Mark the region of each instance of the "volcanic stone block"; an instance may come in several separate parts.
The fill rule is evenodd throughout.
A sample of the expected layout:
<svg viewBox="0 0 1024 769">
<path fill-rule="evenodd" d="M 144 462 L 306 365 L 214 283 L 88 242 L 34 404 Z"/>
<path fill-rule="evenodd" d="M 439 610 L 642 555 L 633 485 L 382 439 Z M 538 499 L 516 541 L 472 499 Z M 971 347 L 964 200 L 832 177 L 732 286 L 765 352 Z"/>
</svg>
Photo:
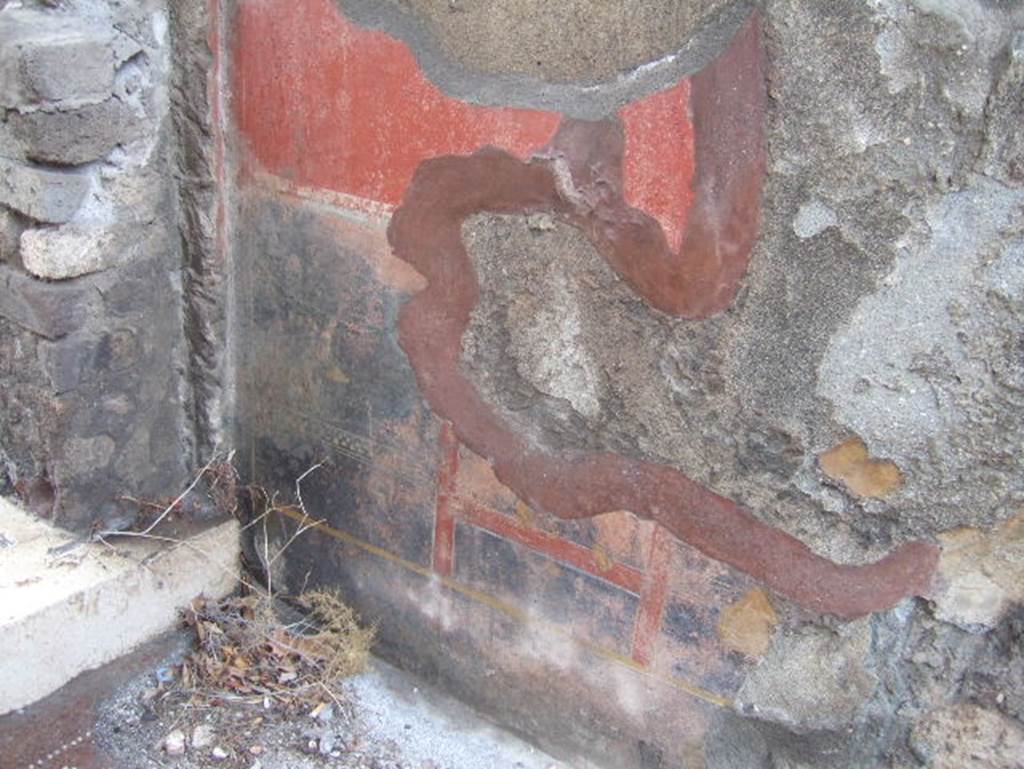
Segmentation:
<svg viewBox="0 0 1024 769">
<path fill-rule="evenodd" d="M 86 313 L 88 290 L 84 287 L 53 284 L 36 280 L 7 265 L 0 265 L 0 315 L 37 334 L 51 340 L 67 335 L 80 326 Z"/>
<path fill-rule="evenodd" d="M 98 101 L 108 98 L 113 87 L 114 67 L 111 30 L 60 15 L 21 8 L 8 8 L 0 12 L 0 103 L 7 107 L 18 108 L 73 99 L 77 101 Z"/>
<path fill-rule="evenodd" d="M 182 354 L 177 298 L 161 257 L 170 244 L 162 237 L 149 235 L 138 248 L 147 258 L 67 283 L 45 283 L 6 266 L 0 296 L 0 412 L 0 454 L 11 485 L 31 503 L 34 484 L 50 489 L 49 501 L 34 507 L 60 526 L 84 532 L 96 525 L 110 527 L 118 520 L 130 520 L 137 508 L 119 498 L 126 492 L 148 499 L 176 495 L 188 480 L 182 448 L 184 430 L 180 383 L 176 375 Z"/>
<path fill-rule="evenodd" d="M 88 230 L 71 227 L 63 227 L 56 229 L 34 229 L 23 233 L 21 241 L 22 262 L 27 270 L 38 277 L 49 279 L 66 279 L 103 270 L 127 261 L 131 249 L 118 236 L 122 231 L 118 229 L 104 229 Z"/>
<path fill-rule="evenodd" d="M 22 142 L 26 156 L 35 161 L 74 165 L 90 162 L 106 155 L 115 147 L 131 139 L 136 125 L 130 108 L 119 99 L 109 99 L 98 104 L 88 105 L 72 110 L 38 111 L 26 114 L 14 114 L 8 119 L 14 134 Z"/>
<path fill-rule="evenodd" d="M 90 178 L 82 174 L 57 172 L 36 168 L 0 158 L 0 203 L 5 205 L 26 216 L 39 222 L 59 224 L 69 221 L 79 209 L 90 185 Z"/>
</svg>

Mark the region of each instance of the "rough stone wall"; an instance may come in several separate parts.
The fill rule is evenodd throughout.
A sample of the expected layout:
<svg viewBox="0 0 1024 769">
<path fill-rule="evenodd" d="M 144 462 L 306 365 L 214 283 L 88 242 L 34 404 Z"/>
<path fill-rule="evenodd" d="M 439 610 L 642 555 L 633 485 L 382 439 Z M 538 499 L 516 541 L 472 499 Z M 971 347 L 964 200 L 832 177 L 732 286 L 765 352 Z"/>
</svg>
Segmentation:
<svg viewBox="0 0 1024 769">
<path fill-rule="evenodd" d="M 236 2 L 233 90 L 240 162 L 236 252 L 243 281 L 240 443 L 250 456 L 249 475 L 286 493 L 310 466 L 302 498 L 326 526 L 282 561 L 282 580 L 338 584 L 380 625 L 383 649 L 549 744 L 606 765 L 657 767 L 1021 766 L 1021 663 L 1024 329 L 1024 11 L 1018 3 L 917 1 L 597 4 L 366 2 Z"/>
<path fill-rule="evenodd" d="M 140 506 L 127 498 L 158 500 L 181 489 L 193 460 L 193 430 L 184 405 L 192 399 L 182 315 L 182 256 L 179 226 L 178 184 L 177 140 L 171 118 L 172 29 L 167 4 L 156 0 L 134 3 L 79 0 L 32 2 L 6 2 L 0 10 L 0 257 L 0 493 L 17 494 L 36 511 L 73 530 L 128 526 Z"/>
</svg>

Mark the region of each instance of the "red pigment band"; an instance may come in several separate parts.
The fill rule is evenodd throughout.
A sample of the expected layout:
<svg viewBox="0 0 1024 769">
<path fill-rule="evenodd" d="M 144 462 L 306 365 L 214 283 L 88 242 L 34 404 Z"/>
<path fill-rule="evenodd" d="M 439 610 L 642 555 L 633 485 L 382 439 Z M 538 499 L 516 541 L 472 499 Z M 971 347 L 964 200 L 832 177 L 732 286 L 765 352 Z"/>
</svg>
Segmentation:
<svg viewBox="0 0 1024 769">
<path fill-rule="evenodd" d="M 395 255 L 413 265 L 428 281 L 428 287 L 404 304 L 399 317 L 399 340 L 416 373 L 419 386 L 436 414 L 451 421 L 461 442 L 492 463 L 497 478 L 531 506 L 563 518 L 583 518 L 621 509 L 658 522 L 675 536 L 713 558 L 737 568 L 805 607 L 849 618 L 888 609 L 904 597 L 926 592 L 937 564 L 938 548 L 925 542 L 906 543 L 873 565 L 840 565 L 818 555 L 799 540 L 758 520 L 750 511 L 696 483 L 674 467 L 608 453 L 554 455 L 524 440 L 484 401 L 460 368 L 461 340 L 479 296 L 477 277 L 460 235 L 465 218 L 481 212 L 504 214 L 547 212 L 585 232 L 611 266 L 652 306 L 678 316 L 700 319 L 726 308 L 736 294 L 759 228 L 759 199 L 764 170 L 762 129 L 764 102 L 758 23 L 756 16 L 717 61 L 692 79 L 697 155 L 694 206 L 687 221 L 681 253 L 670 252 L 660 225 L 649 216 L 626 205 L 622 197 L 622 130 L 617 121 L 565 121 L 544 155 L 526 163 L 498 149 L 485 148 L 470 156 L 436 158 L 422 162 L 388 230 Z"/>
</svg>

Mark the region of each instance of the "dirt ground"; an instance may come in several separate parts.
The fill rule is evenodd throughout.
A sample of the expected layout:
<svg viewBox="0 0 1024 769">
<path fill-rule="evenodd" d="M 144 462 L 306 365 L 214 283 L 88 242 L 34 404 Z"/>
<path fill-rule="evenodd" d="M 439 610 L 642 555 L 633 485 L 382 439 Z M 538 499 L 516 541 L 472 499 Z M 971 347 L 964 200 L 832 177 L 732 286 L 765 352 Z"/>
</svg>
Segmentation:
<svg viewBox="0 0 1024 769">
<path fill-rule="evenodd" d="M 558 769 L 572 768 L 492 725 L 465 706 L 431 689 L 376 658 L 369 671 L 332 687 L 338 699 L 324 707 L 293 714 L 281 712 L 271 704 L 227 699 L 213 705 L 184 693 L 178 680 L 174 659 L 133 680 L 102 708 L 94 739 L 124 767 L 132 769 L 326 769 Z"/>
</svg>

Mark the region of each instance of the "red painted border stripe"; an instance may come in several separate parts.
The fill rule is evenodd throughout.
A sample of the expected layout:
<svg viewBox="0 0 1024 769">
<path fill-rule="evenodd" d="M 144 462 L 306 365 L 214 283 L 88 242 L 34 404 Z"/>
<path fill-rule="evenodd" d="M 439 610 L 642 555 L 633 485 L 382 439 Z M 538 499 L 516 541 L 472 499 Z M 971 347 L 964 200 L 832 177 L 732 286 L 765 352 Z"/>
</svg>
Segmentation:
<svg viewBox="0 0 1024 769">
<path fill-rule="evenodd" d="M 442 425 L 439 436 L 439 448 L 440 454 L 437 478 L 437 493 L 433 550 L 433 567 L 436 572 L 447 577 L 452 575 L 454 564 L 454 539 L 455 519 L 452 507 L 459 457 L 459 445 L 451 423 L 446 421 Z"/>
<path fill-rule="evenodd" d="M 461 519 L 504 538 L 543 553 L 565 564 L 639 595 L 644 581 L 644 574 L 631 567 L 617 563 L 606 569 L 602 569 L 593 552 L 588 548 L 546 532 L 522 525 L 518 520 L 463 498 L 457 498 L 456 503 Z"/>
<path fill-rule="evenodd" d="M 651 535 L 647 567 L 644 574 L 640 605 L 634 629 L 633 659 L 641 665 L 648 665 L 652 656 L 656 639 L 660 630 L 669 587 L 668 580 L 671 562 L 671 539 L 666 529 L 660 525 L 656 525 Z"/>
</svg>

